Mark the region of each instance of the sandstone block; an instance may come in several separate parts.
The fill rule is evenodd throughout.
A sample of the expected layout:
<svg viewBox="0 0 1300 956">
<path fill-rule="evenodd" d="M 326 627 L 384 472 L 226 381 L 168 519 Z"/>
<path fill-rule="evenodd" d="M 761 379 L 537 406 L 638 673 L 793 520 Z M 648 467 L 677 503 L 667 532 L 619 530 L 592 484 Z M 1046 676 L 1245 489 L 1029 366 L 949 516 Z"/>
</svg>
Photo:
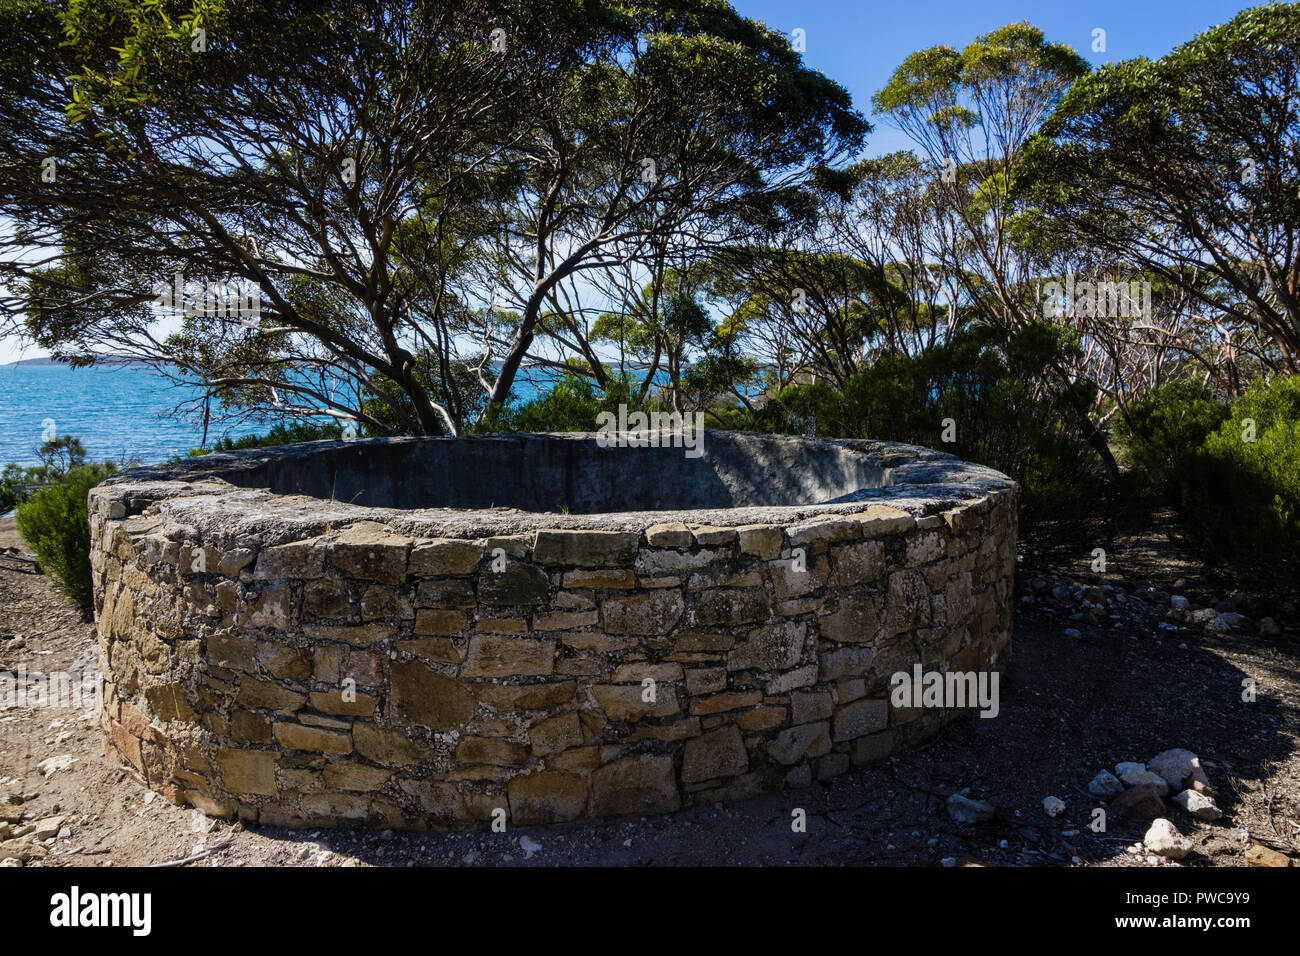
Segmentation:
<svg viewBox="0 0 1300 956">
<path fill-rule="evenodd" d="M 545 530 L 537 532 L 533 550 L 534 560 L 541 564 L 595 568 L 632 564 L 640 535 L 635 532 L 588 530 Z"/>
<path fill-rule="evenodd" d="M 740 549 L 743 554 L 756 556 L 765 561 L 770 561 L 779 557 L 783 546 L 783 534 L 780 528 L 772 525 L 750 525 L 737 528 L 738 541 Z"/>
<path fill-rule="evenodd" d="M 653 525 L 645 531 L 647 543 L 652 547 L 659 548 L 689 548 L 692 543 L 692 534 L 685 524 L 678 522 L 671 522 Z"/>
<path fill-rule="evenodd" d="M 584 777 L 576 773 L 542 772 L 512 778 L 507 787 L 511 818 L 516 825 L 526 826 L 567 822 L 586 816 L 588 801 L 588 784 Z"/>
<path fill-rule="evenodd" d="M 409 574 L 418 577 L 465 576 L 473 574 L 484 554 L 483 546 L 475 541 L 460 539 L 437 539 L 429 541 L 416 541 L 411 550 L 409 560 Z"/>
<path fill-rule="evenodd" d="M 748 772 L 748 755 L 738 728 L 733 725 L 728 725 L 686 741 L 684 746 L 681 776 L 683 781 L 689 783 L 733 776 Z"/>
<path fill-rule="evenodd" d="M 830 734 L 830 725 L 827 721 L 793 727 L 781 732 L 776 739 L 767 745 L 768 752 L 776 761 L 784 765 L 791 765 L 798 762 L 805 757 L 818 757 L 830 752 L 832 744 Z"/>
<path fill-rule="evenodd" d="M 591 690 L 609 719 L 635 721 L 647 717 L 661 717 L 676 714 L 680 709 L 675 691 L 670 687 L 657 687 L 653 702 L 644 700 L 643 687 L 639 685 L 594 685 Z"/>
<path fill-rule="evenodd" d="M 675 782 L 672 758 L 667 756 L 644 755 L 617 760 L 601 768 L 592 775 L 594 812 L 598 815 L 634 815 L 670 812 L 680 808 L 680 796 Z"/>
<path fill-rule="evenodd" d="M 600 569 L 596 570 L 584 570 L 566 571 L 563 576 L 563 587 L 571 589 L 628 589 L 635 586 L 635 573 L 630 569 Z"/>
<path fill-rule="evenodd" d="M 471 677 L 543 676 L 551 674 L 554 670 L 555 640 L 540 640 L 509 636 L 476 635 L 471 638 L 467 658 L 462 668 L 462 676 Z"/>
<path fill-rule="evenodd" d="M 837 742 L 854 739 L 885 730 L 888 726 L 889 706 L 887 700 L 876 700 L 866 699 L 852 702 L 841 707 L 835 712 L 832 739 Z"/>
<path fill-rule="evenodd" d="M 608 599 L 601 604 L 605 631 L 614 634 L 665 635 L 677 624 L 684 611 L 684 601 L 679 591 L 665 590 Z"/>
<path fill-rule="evenodd" d="M 268 751 L 238 750 L 225 749 L 218 752 L 218 765 L 224 785 L 230 792 L 272 796 L 276 795 L 275 778 L 275 766 L 279 755 Z"/>
<path fill-rule="evenodd" d="M 480 575 L 478 585 L 479 601 L 484 604 L 506 606 L 532 605 L 546 603 L 551 583 L 545 571 L 534 565 L 508 560 L 505 569 L 500 572 L 486 570 Z"/>
<path fill-rule="evenodd" d="M 303 589 L 303 613 L 315 618 L 346 618 L 349 610 L 346 591 L 336 583 L 326 578 L 316 581 L 310 581 Z"/>
<path fill-rule="evenodd" d="M 485 737 L 463 737 L 458 743 L 456 751 L 456 760 L 458 764 L 485 764 L 504 767 L 522 767 L 527 761 L 527 750 L 522 744 L 501 738 Z"/>
<path fill-rule="evenodd" d="M 544 756 L 580 746 L 583 742 L 583 737 L 581 724 L 576 713 L 568 713 L 544 719 L 534 724 L 529 731 L 530 746 L 534 755 Z"/>
<path fill-rule="evenodd" d="M 352 577 L 396 585 L 400 585 L 406 577 L 407 559 L 411 544 L 410 540 L 389 533 L 384 526 L 374 522 L 359 522 L 346 529 L 334 539 L 330 548 L 330 562 L 337 568 Z"/>
<path fill-rule="evenodd" d="M 395 719 L 417 724 L 436 730 L 459 729 L 473 717 L 476 704 L 475 698 L 463 684 L 438 673 L 419 661 L 400 662 L 396 661 L 390 663 L 391 694 L 390 708 Z"/>
<path fill-rule="evenodd" d="M 807 631 L 806 625 L 784 620 L 751 631 L 745 643 L 737 646 L 727 656 L 727 667 L 729 671 L 748 669 L 768 671 L 790 669 L 800 662 Z"/>
<path fill-rule="evenodd" d="M 339 754 L 345 754 L 353 752 L 350 734 L 337 732 L 290 722 L 281 722 L 273 725 L 275 739 L 282 745 L 290 749 Z"/>
</svg>

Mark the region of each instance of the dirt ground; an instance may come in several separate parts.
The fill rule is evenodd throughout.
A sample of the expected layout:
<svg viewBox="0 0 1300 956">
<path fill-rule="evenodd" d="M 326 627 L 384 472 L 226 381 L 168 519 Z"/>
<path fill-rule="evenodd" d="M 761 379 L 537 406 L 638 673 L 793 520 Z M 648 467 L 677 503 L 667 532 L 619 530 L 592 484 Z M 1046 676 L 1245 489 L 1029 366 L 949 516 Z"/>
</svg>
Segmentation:
<svg viewBox="0 0 1300 956">
<path fill-rule="evenodd" d="M 998 719 L 963 718 L 932 743 L 808 789 L 766 796 L 740 806 L 702 806 L 668 816 L 489 832 L 426 834 L 288 830 L 212 821 L 150 793 L 103 757 L 95 714 L 47 708 L 0 708 L 0 801 L 21 799 L 21 825 L 62 815 L 58 831 L 26 866 L 154 865 L 198 855 L 188 866 L 305 865 L 738 865 L 1243 866 L 1265 846 L 1300 864 L 1300 617 L 1291 605 L 1250 602 L 1248 620 L 1228 634 L 1168 616 L 1166 591 L 1187 596 L 1197 608 L 1223 596 L 1174 537 L 1172 515 L 1154 515 L 1136 533 L 1105 534 L 1108 574 L 1090 572 L 1091 538 L 1044 533 L 1021 549 L 1012 654 L 1002 684 Z M 1111 817 L 1105 834 L 1088 829 L 1099 800 L 1086 790 L 1097 771 L 1174 747 L 1200 755 L 1225 816 L 1214 823 L 1200 822 L 1169 802 L 1169 819 L 1192 841 L 1194 852 L 1177 863 L 1136 850 L 1146 826 Z M 0 519 L 0 670 L 63 671 L 94 646 L 93 626 L 54 592 L 18 539 L 11 519 Z M 1053 597 L 1051 588 L 1104 583 L 1126 590 L 1105 612 Z M 962 826 L 949 817 L 944 800 L 956 791 L 994 805 L 998 814 L 987 823 Z M 37 764 L 66 755 L 72 765 L 44 774 Z M 1042 805 L 1049 795 L 1064 801 L 1065 810 L 1051 818 Z M 807 832 L 792 832 L 792 810 L 806 810 Z M 1257 681 L 1257 700 L 1242 701 L 1244 678 Z M 1260 633 L 1265 615 L 1278 623 L 1278 633 Z"/>
</svg>

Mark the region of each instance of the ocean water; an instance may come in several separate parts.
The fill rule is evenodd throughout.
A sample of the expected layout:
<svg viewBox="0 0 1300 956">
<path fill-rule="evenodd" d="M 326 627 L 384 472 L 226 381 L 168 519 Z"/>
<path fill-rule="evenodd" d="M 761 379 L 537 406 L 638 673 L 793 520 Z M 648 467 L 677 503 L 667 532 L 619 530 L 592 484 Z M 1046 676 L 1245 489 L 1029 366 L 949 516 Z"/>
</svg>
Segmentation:
<svg viewBox="0 0 1300 956">
<path fill-rule="evenodd" d="M 174 385 L 141 366 L 124 365 L 74 369 L 57 365 L 11 365 L 0 367 L 0 462 L 37 463 L 37 449 L 49 434 L 77 436 L 83 443 L 91 460 L 121 459 L 152 463 L 186 453 L 202 441 L 202 423 L 188 421 L 175 411 L 180 403 L 200 393 L 197 389 Z M 228 430 L 233 437 L 267 430 L 268 426 L 249 425 Z M 208 431 L 210 441 L 228 432 L 219 426 Z"/>
<path fill-rule="evenodd" d="M 0 462 L 38 463 L 37 449 L 49 434 L 77 436 L 93 460 L 120 459 L 151 463 L 186 454 L 202 441 L 202 422 L 188 420 L 175 411 L 180 404 L 200 393 L 196 387 L 174 385 L 142 366 L 125 365 L 72 369 L 64 365 L 0 365 Z M 517 401 L 528 401 L 547 387 L 549 375 L 541 370 L 521 369 L 514 391 Z M 233 437 L 267 432 L 271 425 L 254 423 L 234 427 L 214 422 L 209 429 L 209 444 L 226 435 Z"/>
</svg>

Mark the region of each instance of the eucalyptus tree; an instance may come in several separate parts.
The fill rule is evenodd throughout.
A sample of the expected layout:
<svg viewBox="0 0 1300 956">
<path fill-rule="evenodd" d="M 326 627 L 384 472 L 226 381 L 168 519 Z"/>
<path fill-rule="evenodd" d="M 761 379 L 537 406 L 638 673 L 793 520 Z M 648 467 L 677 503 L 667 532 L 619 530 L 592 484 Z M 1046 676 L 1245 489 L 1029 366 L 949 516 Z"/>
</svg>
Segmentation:
<svg viewBox="0 0 1300 956">
<path fill-rule="evenodd" d="M 335 4 L 225 0 L 160 3 L 143 0 L 80 0 L 65 7 L 42 0 L 10 0 L 0 7 L 0 31 L 21 30 L 32 45 L 2 54 L 6 96 L 0 111 L 0 211 L 16 225 L 6 240 L 3 266 L 13 294 L 8 313 L 57 355 L 87 362 L 106 350 L 143 359 L 170 373 L 195 375 L 212 392 L 285 411 L 313 411 L 358 419 L 375 429 L 437 434 L 456 426 L 416 353 L 438 346 L 436 330 L 453 304 L 445 282 L 485 188 L 481 168 L 511 146 L 513 123 L 551 93 L 544 78 L 591 54 L 599 42 L 600 20 L 587 21 L 586 3 L 559 3 L 537 17 L 518 4 L 491 1 Z M 387 406 L 381 416 L 363 409 L 363 394 Z M 175 320 L 160 327 L 160 309 Z"/>
<path fill-rule="evenodd" d="M 668 0 L 646 4 L 560 0 L 541 5 L 515 0 L 346 0 L 332 5 L 274 0 L 1 0 L 0 33 L 15 38 L 0 54 L 0 214 L 11 226 L 0 243 L 0 280 L 6 288 L 4 331 L 22 330 L 63 359 L 87 363 L 108 352 L 136 357 L 250 408 L 356 419 L 375 432 L 457 434 L 507 396 L 560 276 L 635 257 L 658 236 L 708 245 L 728 222 L 758 228 L 812 167 L 858 145 L 866 127 L 841 88 L 803 66 L 784 38 L 742 18 L 718 0 Z M 481 279 L 520 261 L 532 271 L 520 308 L 492 308 Z M 491 342 L 507 342 L 500 375 L 492 376 Z"/>
<path fill-rule="evenodd" d="M 1209 323 L 1220 322 L 1229 333 L 1212 347 L 1231 350 L 1258 333 L 1271 345 L 1258 356 L 1270 368 L 1300 371 L 1300 3 L 1259 5 L 1205 32 L 1159 60 L 1135 59 L 1107 65 L 1075 84 L 1023 156 L 1017 183 L 1021 195 L 1041 208 L 1058 229 L 1160 279 L 1200 305 Z"/>
<path fill-rule="evenodd" d="M 766 231 L 787 218 L 816 171 L 856 152 L 869 128 L 841 87 L 806 67 L 785 36 L 738 16 L 721 0 L 627 5 L 629 32 L 610 54 L 563 77 L 555 111 L 541 115 L 516 154 L 516 189 L 502 202 L 497 214 L 506 243 L 497 250 L 488 282 L 503 288 L 522 318 L 505 356 L 490 400 L 504 402 L 519 364 L 530 354 L 544 310 L 562 311 L 556 297 L 560 284 L 578 274 L 617 271 L 632 263 L 642 265 L 648 282 L 672 263 L 676 269 L 706 260 L 712 253 Z"/>
<path fill-rule="evenodd" d="M 946 46 L 931 47 L 908 56 L 873 100 L 876 112 L 885 116 L 912 139 L 930 165 L 944 210 L 957 224 L 938 264 L 961 284 L 961 295 L 987 320 L 1013 329 L 1041 316 L 1040 303 L 1033 293 L 1031 255 L 1016 241 L 1011 223 L 1018 209 L 1011 190 L 1017 157 L 1076 80 L 1088 73 L 1088 64 L 1068 46 L 1047 42 L 1041 30 L 1026 23 L 1008 25 L 976 39 L 960 51 Z"/>
</svg>

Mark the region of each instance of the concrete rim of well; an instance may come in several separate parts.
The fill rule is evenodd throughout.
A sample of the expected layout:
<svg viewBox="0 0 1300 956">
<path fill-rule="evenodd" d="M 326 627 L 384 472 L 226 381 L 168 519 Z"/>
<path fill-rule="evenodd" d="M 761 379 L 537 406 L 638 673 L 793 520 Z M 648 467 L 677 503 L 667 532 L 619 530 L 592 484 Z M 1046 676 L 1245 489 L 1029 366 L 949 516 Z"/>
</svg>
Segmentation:
<svg viewBox="0 0 1300 956">
<path fill-rule="evenodd" d="M 232 474 L 262 468 L 275 461 L 307 457 L 343 448 L 383 447 L 418 442 L 531 441 L 595 441 L 597 433 L 577 433 L 503 433 L 465 438 L 380 438 L 310 442 L 220 453 L 126 470 L 108 478 L 99 487 L 112 497 L 133 502 L 129 512 L 138 514 L 147 504 L 176 521 L 225 540 L 255 533 L 266 545 L 301 539 L 362 521 L 379 523 L 395 532 L 415 537 L 476 538 L 512 535 L 546 529 L 631 531 L 669 522 L 686 522 L 694 526 L 733 528 L 756 524 L 789 525 L 813 518 L 857 514 L 884 506 L 918 518 L 959 508 L 1016 488 L 1016 483 L 1000 472 L 927 447 L 878 440 L 828 439 L 741 432 L 707 434 L 744 436 L 766 442 L 843 449 L 862 456 L 885 472 L 884 487 L 863 489 L 827 503 L 570 514 L 509 509 L 428 508 L 406 509 L 352 504 L 299 494 L 281 494 L 262 488 L 239 487 L 225 479 Z"/>
</svg>

